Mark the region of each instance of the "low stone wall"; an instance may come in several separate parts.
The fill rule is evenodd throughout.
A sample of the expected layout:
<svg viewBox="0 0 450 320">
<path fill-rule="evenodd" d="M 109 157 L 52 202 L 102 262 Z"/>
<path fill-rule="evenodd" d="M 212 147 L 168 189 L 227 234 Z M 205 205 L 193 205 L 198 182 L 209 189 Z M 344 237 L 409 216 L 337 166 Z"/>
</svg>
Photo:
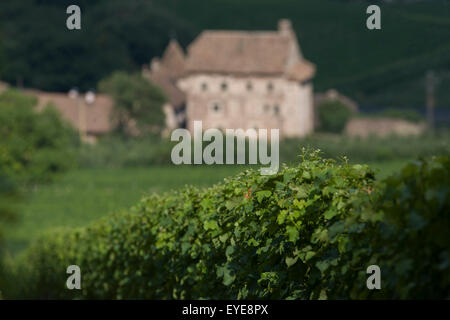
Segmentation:
<svg viewBox="0 0 450 320">
<path fill-rule="evenodd" d="M 427 129 L 424 123 L 415 123 L 400 119 L 388 118 L 352 118 L 347 124 L 345 130 L 345 134 L 352 136 L 366 137 L 370 135 L 384 136 L 393 135 L 393 134 L 405 136 L 410 135 L 418 135 L 422 133 Z"/>
</svg>

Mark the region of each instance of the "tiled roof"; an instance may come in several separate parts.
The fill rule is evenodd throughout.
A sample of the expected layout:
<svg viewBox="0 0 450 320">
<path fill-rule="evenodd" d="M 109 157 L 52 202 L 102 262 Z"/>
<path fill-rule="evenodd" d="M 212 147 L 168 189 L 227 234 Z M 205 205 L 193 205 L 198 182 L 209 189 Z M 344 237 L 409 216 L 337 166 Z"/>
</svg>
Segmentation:
<svg viewBox="0 0 450 320">
<path fill-rule="evenodd" d="M 194 41 L 188 49 L 188 56 L 186 64 L 186 71 L 189 73 L 193 72 L 222 73 L 270 74 L 279 73 L 284 72 L 289 50 L 290 40 L 286 37 L 282 37 L 276 32 L 251 32 L 229 31 L 205 31 Z"/>
<path fill-rule="evenodd" d="M 181 76 L 184 72 L 185 68 L 185 58 L 184 51 L 176 40 L 171 40 L 166 50 L 163 55 L 161 60 L 161 64 L 165 70 L 166 75 L 171 78 L 177 78 Z"/>
<path fill-rule="evenodd" d="M 308 61 L 304 60 L 298 62 L 288 69 L 287 74 L 286 72 L 287 77 L 291 80 L 299 81 L 303 81 L 311 79 L 314 75 L 316 71 L 316 69 L 315 65 Z"/>
<path fill-rule="evenodd" d="M 245 75 L 282 75 L 293 80 L 303 81 L 313 77 L 315 72 L 315 66 L 303 58 L 294 32 L 289 20 L 280 20 L 278 31 L 205 31 L 188 47 L 185 68 L 186 74 L 199 73 L 215 73 Z"/>
</svg>

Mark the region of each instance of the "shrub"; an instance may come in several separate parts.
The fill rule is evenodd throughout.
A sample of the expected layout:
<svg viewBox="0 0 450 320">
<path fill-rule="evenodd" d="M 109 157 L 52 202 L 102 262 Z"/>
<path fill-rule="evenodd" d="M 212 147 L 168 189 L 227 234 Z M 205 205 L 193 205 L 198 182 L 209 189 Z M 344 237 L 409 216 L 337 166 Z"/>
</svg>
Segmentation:
<svg viewBox="0 0 450 320">
<path fill-rule="evenodd" d="M 2 169 L 0 166 L 0 261 L 1 259 L 1 252 L 3 232 L 2 228 L 3 223 L 11 222 L 14 218 L 14 212 L 15 202 L 17 201 L 18 193 L 16 186 L 12 182 L 2 171 Z"/>
<path fill-rule="evenodd" d="M 0 165 L 10 178 L 32 183 L 50 180 L 53 175 L 64 171 L 74 164 L 70 147 L 76 143 L 77 136 L 74 130 L 69 127 L 52 108 L 47 108 L 43 111 L 38 113 L 33 109 L 36 103 L 36 99 L 14 90 L 8 90 L 0 95 Z"/>
<path fill-rule="evenodd" d="M 3 171 L 0 166 L 0 301 L 2 298 L 2 283 L 1 279 L 5 278 L 6 276 L 4 273 L 4 250 L 3 233 L 6 225 L 14 221 L 16 217 L 16 203 L 19 197 L 18 192 L 16 187 Z"/>
<path fill-rule="evenodd" d="M 318 115 L 320 126 L 321 131 L 333 133 L 341 133 L 345 127 L 346 124 L 351 117 L 352 113 L 348 106 L 341 102 L 336 100 L 331 100 L 321 103 L 318 107 Z"/>
<path fill-rule="evenodd" d="M 404 167 L 401 172 L 384 180 L 382 184 L 382 191 L 375 200 L 373 211 L 383 212 L 385 218 L 383 224 L 379 226 L 383 231 L 379 236 L 377 241 L 367 241 L 367 250 L 375 252 L 372 257 L 373 261 L 380 261 L 383 265 L 382 269 L 383 277 L 388 280 L 383 283 L 385 292 L 396 292 L 395 298 L 444 299 L 450 299 L 450 238 L 447 233 L 450 222 L 450 157 L 440 157 L 428 162 L 424 160 L 413 162 Z"/>
<path fill-rule="evenodd" d="M 248 171 L 206 190 L 191 188 L 161 196 L 154 195 L 145 199 L 129 213 L 123 213 L 101 221 L 89 227 L 70 232 L 64 231 L 49 235 L 31 247 L 18 266 L 16 278 L 26 280 L 23 286 L 15 282 L 16 296 L 38 298 L 91 298 L 114 299 L 131 298 L 156 299 L 237 299 L 267 298 L 274 299 L 417 298 L 449 298 L 449 240 L 447 236 L 450 161 L 444 158 L 410 164 L 402 172 L 380 184 L 374 182 L 373 173 L 367 166 L 343 164 L 321 159 L 314 153 L 304 157 L 298 166 L 284 169 L 274 176 L 260 176 L 257 172 Z M 80 265 L 82 273 L 82 291 L 69 291 L 64 288 L 66 278 L 65 269 L 72 264 Z M 366 268 L 372 264 L 380 265 L 382 272 L 382 290 L 369 291 L 366 287 Z"/>
</svg>

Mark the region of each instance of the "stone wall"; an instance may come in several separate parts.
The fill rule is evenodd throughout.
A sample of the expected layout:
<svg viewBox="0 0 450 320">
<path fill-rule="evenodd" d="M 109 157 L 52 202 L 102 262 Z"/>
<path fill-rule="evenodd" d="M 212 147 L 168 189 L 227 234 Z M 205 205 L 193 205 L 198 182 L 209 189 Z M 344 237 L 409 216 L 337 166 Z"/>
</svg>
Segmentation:
<svg viewBox="0 0 450 320">
<path fill-rule="evenodd" d="M 393 134 L 405 136 L 410 135 L 418 135 L 422 133 L 427 129 L 424 123 L 415 123 L 400 119 L 386 118 L 352 118 L 347 124 L 345 130 L 345 134 L 352 136 L 366 137 L 370 135 L 384 136 L 393 135 Z"/>
</svg>

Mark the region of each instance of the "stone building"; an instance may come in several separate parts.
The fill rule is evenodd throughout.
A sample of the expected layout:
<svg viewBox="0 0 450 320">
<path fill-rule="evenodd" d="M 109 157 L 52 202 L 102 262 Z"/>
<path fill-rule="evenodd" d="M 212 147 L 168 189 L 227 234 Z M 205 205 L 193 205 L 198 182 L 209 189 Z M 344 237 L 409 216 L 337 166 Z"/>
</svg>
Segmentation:
<svg viewBox="0 0 450 320">
<path fill-rule="evenodd" d="M 315 66 L 304 58 L 291 24 L 290 20 L 280 20 L 277 31 L 204 31 L 188 46 L 186 56 L 176 42 L 172 41 L 161 60 L 153 60 L 149 70 L 144 70 L 144 75 L 162 87 L 170 98 L 170 104 L 166 108 L 173 109 L 172 118 L 180 124 L 179 110 L 185 110 L 182 118 L 189 130 L 193 131 L 193 121 L 203 121 L 203 128 L 241 129 L 280 129 L 280 135 L 286 137 L 296 137 L 303 136 L 313 131 L 314 127 L 313 92 L 312 79 L 315 73 Z"/>
</svg>

